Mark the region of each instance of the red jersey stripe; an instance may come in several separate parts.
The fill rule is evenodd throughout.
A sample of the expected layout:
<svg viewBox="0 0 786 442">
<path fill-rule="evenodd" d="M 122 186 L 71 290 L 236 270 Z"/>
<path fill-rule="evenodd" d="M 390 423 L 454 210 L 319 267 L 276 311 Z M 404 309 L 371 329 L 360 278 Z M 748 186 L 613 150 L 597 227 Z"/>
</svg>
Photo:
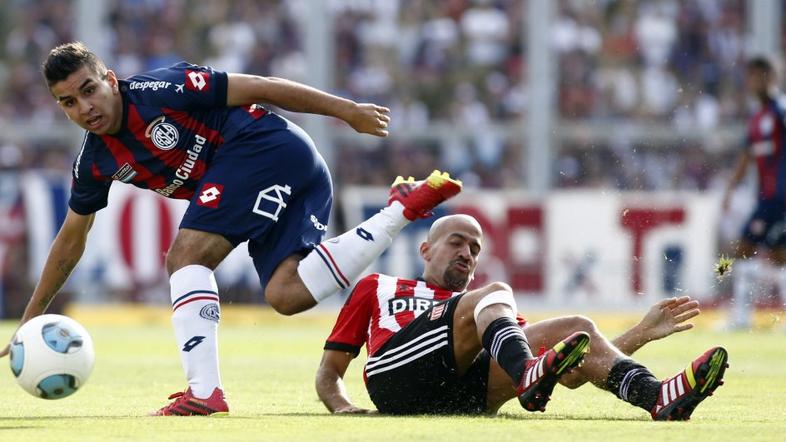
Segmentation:
<svg viewBox="0 0 786 442">
<path fill-rule="evenodd" d="M 141 117 L 135 105 L 131 104 L 128 107 L 128 128 L 133 133 L 135 138 L 146 150 L 152 156 L 160 160 L 172 170 L 176 170 L 182 163 L 185 156 L 185 152 L 178 149 L 163 150 L 158 148 L 153 144 L 152 139 L 146 136 L 146 129 L 148 124 Z"/>
<path fill-rule="evenodd" d="M 105 135 L 100 137 L 108 148 L 116 161 L 118 168 L 127 163 L 134 165 L 134 170 L 138 173 L 134 180 L 143 182 L 150 189 L 157 189 L 166 187 L 165 180 L 160 176 L 153 175 L 151 171 L 136 161 L 130 149 L 126 146 L 117 138 Z"/>
<path fill-rule="evenodd" d="M 207 139 L 207 143 L 214 144 L 216 149 L 222 144 L 224 143 L 224 138 L 218 131 L 208 127 L 198 120 L 191 117 L 187 112 L 181 111 L 176 111 L 172 109 L 162 108 L 162 110 L 166 116 L 171 118 L 185 128 L 201 135 Z"/>
</svg>

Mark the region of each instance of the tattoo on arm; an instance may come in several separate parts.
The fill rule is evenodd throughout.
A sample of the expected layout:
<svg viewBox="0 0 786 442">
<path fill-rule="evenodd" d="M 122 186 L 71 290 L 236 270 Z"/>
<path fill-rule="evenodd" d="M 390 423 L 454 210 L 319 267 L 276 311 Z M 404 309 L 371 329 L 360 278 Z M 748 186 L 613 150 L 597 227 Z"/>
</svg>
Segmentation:
<svg viewBox="0 0 786 442">
<path fill-rule="evenodd" d="M 51 292 L 46 294 L 39 302 L 39 307 L 45 309 L 68 278 L 78 262 L 78 259 L 69 258 L 65 258 L 58 261 L 55 266 L 56 271 L 53 287 L 54 288 Z"/>
</svg>

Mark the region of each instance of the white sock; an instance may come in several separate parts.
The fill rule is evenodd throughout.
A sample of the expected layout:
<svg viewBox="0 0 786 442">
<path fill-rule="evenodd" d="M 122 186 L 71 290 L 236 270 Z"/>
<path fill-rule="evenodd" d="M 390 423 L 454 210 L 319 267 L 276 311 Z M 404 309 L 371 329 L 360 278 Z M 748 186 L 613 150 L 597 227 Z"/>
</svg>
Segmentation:
<svg viewBox="0 0 786 442">
<path fill-rule="evenodd" d="M 362 272 L 390 246 L 394 238 L 410 221 L 403 216 L 404 206 L 396 201 L 355 228 L 335 238 L 324 241 L 313 250 L 299 263 L 298 274 L 315 300 L 319 302 L 342 289 L 350 288 L 355 279 L 361 276 Z"/>
<path fill-rule="evenodd" d="M 736 264 L 735 275 L 733 287 L 733 296 L 731 302 L 731 325 L 735 327 L 749 327 L 752 321 L 751 320 L 753 308 L 753 294 L 758 268 L 758 263 L 751 259 L 741 259 Z"/>
<path fill-rule="evenodd" d="M 171 297 L 173 308 L 172 321 L 183 368 L 193 395 L 198 398 L 208 398 L 216 387 L 221 388 L 218 360 L 217 330 L 220 313 L 219 300 L 216 281 L 212 271 L 206 267 L 198 265 L 189 265 L 176 271 L 170 278 Z"/>
</svg>

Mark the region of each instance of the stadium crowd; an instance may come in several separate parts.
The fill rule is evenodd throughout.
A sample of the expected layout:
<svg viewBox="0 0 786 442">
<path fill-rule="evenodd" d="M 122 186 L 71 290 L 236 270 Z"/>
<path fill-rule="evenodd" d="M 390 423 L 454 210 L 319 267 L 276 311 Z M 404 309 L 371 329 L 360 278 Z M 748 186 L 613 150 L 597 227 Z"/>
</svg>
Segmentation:
<svg viewBox="0 0 786 442">
<path fill-rule="evenodd" d="M 516 187 L 522 182 L 520 136 L 508 137 L 492 134 L 491 123 L 517 123 L 528 107 L 522 41 L 525 1 L 517 0 L 390 1 L 332 0 L 336 92 L 354 99 L 385 103 L 393 109 L 393 135 L 398 130 L 426 134 L 434 122 L 477 129 L 474 137 L 395 139 L 372 147 L 340 143 L 335 177 L 339 184 L 383 184 L 384 177 L 411 171 L 420 173 L 438 165 L 459 172 L 468 182 L 487 187 Z M 560 120 L 600 122 L 612 126 L 622 121 L 666 123 L 678 128 L 709 130 L 742 119 L 747 112 L 742 83 L 744 5 L 742 1 L 599 1 L 559 0 L 552 40 L 558 56 L 557 110 Z M 186 59 L 232 71 L 247 71 L 308 81 L 298 19 L 307 6 L 305 1 L 269 1 L 198 2 L 186 0 L 111 1 L 107 25 L 111 65 L 121 77 Z M 560 142 L 554 159 L 555 187 L 609 186 L 624 189 L 707 189 L 714 175 L 724 173 L 729 159 L 695 144 L 650 145 L 646 140 L 625 140 L 612 144 L 590 140 L 586 143 Z M 74 11 L 69 2 L 10 0 L 0 10 L 3 29 L 0 63 L 0 118 L 9 122 L 34 119 L 39 127 L 62 118 L 41 82 L 37 66 L 54 43 L 73 39 Z M 41 151 L 73 151 L 75 147 L 46 145 L 15 155 L 6 151 L 0 162 L 21 159 L 23 168 L 43 161 Z M 629 177 L 630 170 L 640 170 L 639 176 Z"/>
<path fill-rule="evenodd" d="M 523 181 L 523 129 L 497 133 L 498 126 L 518 128 L 528 108 L 524 36 L 526 4 L 525 0 L 389 0 L 330 0 L 335 57 L 334 92 L 356 100 L 383 103 L 392 109 L 391 137 L 374 145 L 361 145 L 343 139 L 337 143 L 333 176 L 338 186 L 353 184 L 385 185 L 397 174 L 424 176 L 434 168 L 453 171 L 471 187 L 518 188 Z M 741 0 L 650 1 L 558 0 L 551 40 L 557 56 L 558 86 L 555 109 L 560 123 L 587 122 L 610 131 L 624 123 L 659 124 L 681 130 L 708 131 L 742 121 L 749 110 L 743 86 L 745 3 Z M 185 60 L 212 65 L 219 69 L 277 76 L 308 82 L 308 70 L 300 28 L 309 6 L 306 0 L 200 2 L 193 0 L 110 0 L 105 29 L 109 44 L 107 62 L 121 77 Z M 707 146 L 702 142 L 676 138 L 667 142 L 633 138 L 564 140 L 558 136 L 553 161 L 553 186 L 559 188 L 590 187 L 630 190 L 717 189 L 728 174 L 737 145 Z M 10 0 L 0 3 L 0 126 L 21 126 L 34 120 L 36 130 L 48 131 L 65 120 L 40 79 L 39 65 L 52 46 L 75 38 L 75 3 L 56 0 Z M 0 182 L 13 186 L 15 173 L 34 168 L 68 172 L 76 147 L 70 140 L 43 143 L 0 138 Z M 17 242 L 24 232 L 3 221 L 0 236 Z M 14 202 L 3 201 L 0 217 L 11 220 L 19 216 Z M 434 127 L 471 128 L 471 135 L 432 132 Z M 3 272 L 7 278 L 23 278 L 22 272 Z M 24 259 L 13 254 L 2 266 Z M 8 288 L 22 282 L 6 281 Z"/>
</svg>

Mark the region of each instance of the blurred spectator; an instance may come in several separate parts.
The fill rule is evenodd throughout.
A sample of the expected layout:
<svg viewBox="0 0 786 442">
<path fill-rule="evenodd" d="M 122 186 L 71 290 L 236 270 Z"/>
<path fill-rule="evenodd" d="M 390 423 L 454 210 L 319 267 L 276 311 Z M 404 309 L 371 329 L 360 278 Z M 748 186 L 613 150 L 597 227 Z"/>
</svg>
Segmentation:
<svg viewBox="0 0 786 442">
<path fill-rule="evenodd" d="M 655 142 L 628 136 L 618 127 L 659 125 L 680 134 L 694 132 L 705 133 L 743 121 L 748 111 L 743 82 L 746 3 L 742 0 L 555 0 L 556 16 L 550 26 L 551 45 L 557 61 L 555 107 L 558 124 L 592 125 L 615 136 L 572 135 L 568 142 L 554 133 L 553 186 L 557 188 L 590 188 L 641 191 L 676 190 L 706 191 L 724 185 L 738 146 L 720 144 L 710 137 L 684 139 L 679 135 Z M 337 186 L 354 184 L 387 186 L 396 175 L 423 177 L 435 168 L 445 169 L 464 180 L 467 187 L 520 188 L 524 179 L 525 135 L 520 123 L 530 109 L 524 36 L 526 0 L 325 0 L 330 10 L 334 53 L 333 76 L 335 92 L 353 99 L 386 104 L 392 111 L 391 137 L 375 143 L 337 142 L 332 169 Z M 218 69 L 284 77 L 309 83 L 309 68 L 301 38 L 314 0 L 108 0 L 107 26 L 110 57 L 105 60 L 121 78 L 182 60 L 213 65 Z M 47 90 L 38 69 L 51 47 L 74 39 L 74 0 L 6 0 L 0 3 L 0 128 L 52 134 L 65 118 Z M 0 292 L 16 293 L 4 301 L 6 313 L 19 314 L 31 289 L 27 276 L 18 175 L 26 169 L 49 169 L 67 175 L 79 144 L 66 136 L 54 143 L 20 141 L 0 131 Z M 231 297 L 251 299 L 249 293 L 229 291 Z"/>
<path fill-rule="evenodd" d="M 524 177 L 521 169 L 522 143 L 517 129 L 500 134 L 495 125 L 519 122 L 527 110 L 528 98 L 523 63 L 525 45 L 522 40 L 526 2 L 522 0 L 393 0 L 382 2 L 355 0 L 330 0 L 335 54 L 335 90 L 356 100 L 383 102 L 393 110 L 392 133 L 421 133 L 414 141 L 393 140 L 361 148 L 340 143 L 335 178 L 339 184 L 374 184 L 398 173 L 415 173 L 403 169 L 415 161 L 452 170 L 480 186 L 519 186 Z M 741 75 L 745 3 L 740 0 L 707 1 L 645 0 L 635 2 L 608 0 L 557 0 L 552 38 L 558 61 L 557 111 L 561 121 L 585 121 L 613 125 L 620 121 L 671 124 L 680 130 L 710 130 L 741 119 L 747 113 Z M 201 2 L 194 0 L 109 0 L 110 58 L 107 62 L 123 77 L 181 60 L 210 64 L 222 70 L 251 72 L 308 81 L 308 67 L 302 47 L 301 27 L 310 5 L 303 0 Z M 722 155 L 706 153 L 703 145 L 676 140 L 667 147 L 650 146 L 646 140 L 629 140 L 610 147 L 589 139 L 580 145 L 558 145 L 554 156 L 555 186 L 609 186 L 622 189 L 700 188 L 712 180 L 703 176 L 723 169 Z M 38 66 L 52 45 L 72 39 L 74 22 L 72 2 L 11 0 L 0 6 L 7 31 L 0 33 L 0 120 L 35 121 L 40 128 L 63 119 L 41 81 Z M 472 130 L 470 137 L 453 135 L 446 125 Z M 699 168 L 686 165 L 703 162 L 711 165 Z M 620 167 L 606 167 L 609 160 Z"/>
</svg>

